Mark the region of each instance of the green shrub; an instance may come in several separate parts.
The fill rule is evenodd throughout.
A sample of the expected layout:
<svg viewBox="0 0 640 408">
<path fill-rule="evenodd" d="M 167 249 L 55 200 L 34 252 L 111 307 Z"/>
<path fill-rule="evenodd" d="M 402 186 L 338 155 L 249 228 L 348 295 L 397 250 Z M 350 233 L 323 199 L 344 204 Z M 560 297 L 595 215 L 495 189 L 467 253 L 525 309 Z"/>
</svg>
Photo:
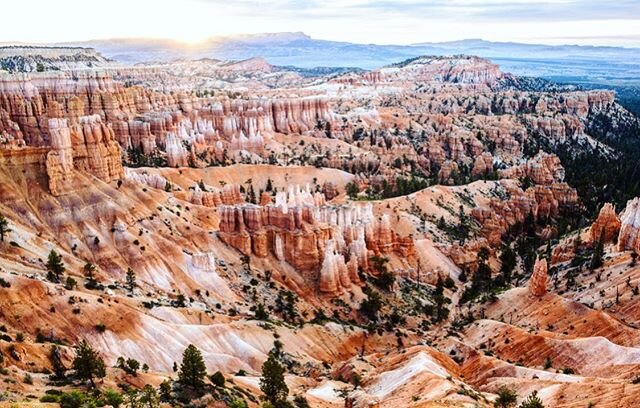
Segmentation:
<svg viewBox="0 0 640 408">
<path fill-rule="evenodd" d="M 42 396 L 39 401 L 43 403 L 55 403 L 59 402 L 59 396 L 56 395 L 46 394 Z"/>
<path fill-rule="evenodd" d="M 218 387 L 224 387 L 225 383 L 225 378 L 223 374 L 219 371 L 217 371 L 212 375 L 210 377 L 211 383 Z"/>
<path fill-rule="evenodd" d="M 69 391 L 71 392 L 66 392 L 61 395 L 59 399 L 60 408 L 82 408 L 87 403 L 89 398 L 86 393 L 78 391 Z"/>
</svg>

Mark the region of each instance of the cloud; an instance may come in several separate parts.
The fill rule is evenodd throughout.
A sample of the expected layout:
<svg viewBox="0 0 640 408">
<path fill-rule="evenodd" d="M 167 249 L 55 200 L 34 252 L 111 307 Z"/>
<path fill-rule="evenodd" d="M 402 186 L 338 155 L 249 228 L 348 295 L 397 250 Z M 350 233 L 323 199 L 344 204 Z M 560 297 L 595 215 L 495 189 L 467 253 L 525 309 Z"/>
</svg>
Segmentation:
<svg viewBox="0 0 640 408">
<path fill-rule="evenodd" d="M 348 17 L 359 16 L 363 18 L 386 18 L 393 16 L 458 19 L 487 20 L 511 20 L 541 21 L 604 20 L 628 19 L 632 16 L 640 16 L 640 0 L 618 0 L 609 2 L 600 0 L 438 0 L 429 1 L 401 0 L 396 1 L 384 0 L 279 0 L 268 1 L 248 0 L 235 0 L 232 6 L 238 11 L 250 14 L 258 12 L 274 15 L 283 14 L 294 15 L 300 18 L 326 16 Z M 219 6 L 229 2 L 226 0 L 198 0 L 207 4 Z"/>
<path fill-rule="evenodd" d="M 0 42 L 18 41 L 33 42 L 75 41 L 100 38 L 133 37 L 169 38 L 194 42 L 208 37 L 267 32 L 302 31 L 316 38 L 365 43 L 396 44 L 478 38 L 500 41 L 521 41 L 534 38 L 541 43 L 553 38 L 585 37 L 580 43 L 590 41 L 587 37 L 597 38 L 599 43 L 617 44 L 616 38 L 625 38 L 624 44 L 633 42 L 627 38 L 636 34 L 640 25 L 640 0 L 620 0 L 608 2 L 592 0 L 366 0 L 111 0 L 106 3 L 100 0 L 10 0 L 3 10 L 8 15 L 22 17 L 5 19 L 0 26 Z"/>
</svg>

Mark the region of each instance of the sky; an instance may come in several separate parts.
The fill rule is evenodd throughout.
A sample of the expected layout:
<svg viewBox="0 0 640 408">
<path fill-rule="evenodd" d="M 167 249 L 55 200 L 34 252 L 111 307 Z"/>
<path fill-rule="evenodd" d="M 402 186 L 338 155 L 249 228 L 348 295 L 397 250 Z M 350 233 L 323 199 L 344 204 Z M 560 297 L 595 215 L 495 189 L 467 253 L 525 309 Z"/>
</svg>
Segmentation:
<svg viewBox="0 0 640 408">
<path fill-rule="evenodd" d="M 640 47 L 640 0 L 440 0 L 428 1 L 406 0 L 115 0 L 3 0 L 3 18 L 0 24 L 0 43 L 22 42 L 31 43 L 60 42 L 129 37 L 167 38 L 194 43 L 213 37 L 272 32 L 304 32 L 314 38 L 362 43 L 391 44 L 406 44 L 478 38 L 495 41 L 513 41 L 530 43 L 612 45 Z"/>
</svg>

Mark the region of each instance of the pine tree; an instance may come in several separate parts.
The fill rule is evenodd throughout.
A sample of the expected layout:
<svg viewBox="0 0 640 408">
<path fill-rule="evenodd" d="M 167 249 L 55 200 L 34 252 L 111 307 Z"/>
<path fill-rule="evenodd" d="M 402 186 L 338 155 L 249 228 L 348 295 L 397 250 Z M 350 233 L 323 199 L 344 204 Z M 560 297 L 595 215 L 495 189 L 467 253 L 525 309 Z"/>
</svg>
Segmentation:
<svg viewBox="0 0 640 408">
<path fill-rule="evenodd" d="M 86 263 L 83 268 L 84 274 L 86 278 L 85 287 L 89 289 L 95 289 L 97 286 L 97 282 L 95 278 L 95 275 L 96 267 L 94 264 L 90 263 Z"/>
<path fill-rule="evenodd" d="M 46 266 L 48 272 L 47 275 L 47 279 L 52 282 L 57 283 L 61 281 L 62 276 L 66 270 L 65 266 L 62 262 L 62 258 L 55 250 L 51 250 L 49 254 L 48 259 Z"/>
<path fill-rule="evenodd" d="M 143 388 L 140 394 L 139 401 L 141 407 L 146 408 L 155 408 L 159 406 L 160 400 L 156 391 L 152 385 L 146 384 Z"/>
<path fill-rule="evenodd" d="M 116 391 L 112 389 L 106 389 L 103 394 L 104 398 L 104 402 L 106 402 L 106 405 L 110 406 L 114 408 L 119 408 L 120 406 L 124 401 L 124 400 L 121 394 Z"/>
<path fill-rule="evenodd" d="M 289 390 L 284 379 L 284 369 L 276 359 L 274 355 L 270 353 L 268 358 L 262 366 L 262 376 L 260 380 L 260 389 L 264 394 L 267 401 L 276 406 L 286 400 Z"/>
<path fill-rule="evenodd" d="M 159 392 L 160 400 L 163 402 L 168 402 L 172 400 L 172 384 L 170 380 L 166 379 L 160 384 L 159 388 Z"/>
<path fill-rule="evenodd" d="M 83 268 L 84 274 L 86 278 L 90 281 L 94 280 L 94 275 L 96 268 L 94 264 L 90 263 L 86 263 Z"/>
<path fill-rule="evenodd" d="M 251 204 L 256 204 L 257 200 L 255 192 L 252 184 L 250 184 L 248 188 L 247 196 L 248 202 L 253 203 Z"/>
<path fill-rule="evenodd" d="M 4 241 L 4 239 L 5 235 L 9 232 L 12 230 L 8 228 L 9 224 L 6 218 L 1 214 L 0 215 L 0 241 Z"/>
<path fill-rule="evenodd" d="M 92 387 L 95 387 L 94 378 L 104 378 L 106 374 L 104 361 L 94 349 L 83 339 L 75 348 L 75 357 L 73 361 L 72 366 L 78 379 L 85 381 L 90 380 Z"/>
<path fill-rule="evenodd" d="M 519 408 L 544 408 L 544 404 L 543 404 L 541 399 L 537 396 L 537 391 L 535 391 L 527 397 L 520 405 Z"/>
<path fill-rule="evenodd" d="M 126 283 L 128 290 L 132 293 L 134 292 L 133 291 L 137 285 L 136 280 L 136 276 L 134 272 L 131 268 L 128 268 L 128 269 L 126 273 Z"/>
<path fill-rule="evenodd" d="M 356 199 L 358 195 L 359 191 L 357 184 L 354 182 L 350 182 L 346 184 L 345 189 L 346 187 L 346 192 L 350 199 Z"/>
<path fill-rule="evenodd" d="M 499 408 L 510 408 L 515 406 L 517 402 L 517 393 L 512 389 L 505 386 L 502 386 L 498 389 L 497 394 L 498 396 L 494 402 L 494 407 Z"/>
<path fill-rule="evenodd" d="M 605 230 L 603 228 L 598 241 L 594 249 L 590 263 L 589 267 L 592 270 L 596 269 L 603 265 L 604 247 Z"/>
<path fill-rule="evenodd" d="M 433 298 L 436 304 L 436 310 L 435 321 L 439 322 L 448 316 L 449 311 L 447 310 L 445 305 L 448 299 L 444 295 L 444 283 L 440 275 L 438 278 Z"/>
<path fill-rule="evenodd" d="M 506 284 L 509 284 L 512 278 L 512 274 L 517 262 L 516 254 L 511 248 L 510 246 L 505 246 L 501 253 L 499 258 L 501 262 L 501 269 L 500 269 L 503 279 Z"/>
<path fill-rule="evenodd" d="M 179 382 L 194 389 L 197 389 L 203 387 L 206 374 L 206 367 L 201 353 L 194 345 L 190 344 L 183 353 L 183 358 L 178 376 L 179 378 Z"/>
<path fill-rule="evenodd" d="M 219 371 L 217 371 L 212 375 L 211 375 L 210 379 L 213 384 L 218 387 L 224 387 L 225 382 L 225 378 L 223 374 Z"/>
</svg>

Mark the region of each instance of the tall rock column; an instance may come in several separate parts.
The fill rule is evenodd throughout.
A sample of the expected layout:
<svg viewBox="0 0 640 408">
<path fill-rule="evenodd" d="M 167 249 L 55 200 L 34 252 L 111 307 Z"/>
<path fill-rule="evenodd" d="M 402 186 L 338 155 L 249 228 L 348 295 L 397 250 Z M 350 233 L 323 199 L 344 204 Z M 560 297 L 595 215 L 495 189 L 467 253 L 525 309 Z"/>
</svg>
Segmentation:
<svg viewBox="0 0 640 408">
<path fill-rule="evenodd" d="M 71 181 L 73 169 L 73 153 L 71 139 L 71 133 L 66 119 L 56 119 L 49 119 L 48 123 L 51 140 L 52 150 L 48 152 L 46 159 L 46 169 L 49 181 L 49 191 L 55 196 L 59 196 L 65 192 L 65 184 Z"/>
<path fill-rule="evenodd" d="M 529 292 L 535 296 L 540 297 L 544 296 L 546 294 L 547 276 L 547 262 L 544 258 L 542 259 L 537 259 L 535 263 L 533 272 L 529 281 L 528 286 Z"/>
<path fill-rule="evenodd" d="M 625 209 L 621 216 L 621 226 L 618 238 L 618 250 L 622 251 L 627 250 L 632 250 L 640 253 L 640 196 L 633 199 L 628 201 Z"/>
<path fill-rule="evenodd" d="M 613 206 L 611 203 L 606 203 L 601 209 L 598 216 L 590 228 L 590 241 L 594 243 L 598 242 L 603 234 L 604 234 L 603 238 L 604 242 L 608 242 L 616 240 L 621 227 L 621 222 L 617 215 Z"/>
</svg>

